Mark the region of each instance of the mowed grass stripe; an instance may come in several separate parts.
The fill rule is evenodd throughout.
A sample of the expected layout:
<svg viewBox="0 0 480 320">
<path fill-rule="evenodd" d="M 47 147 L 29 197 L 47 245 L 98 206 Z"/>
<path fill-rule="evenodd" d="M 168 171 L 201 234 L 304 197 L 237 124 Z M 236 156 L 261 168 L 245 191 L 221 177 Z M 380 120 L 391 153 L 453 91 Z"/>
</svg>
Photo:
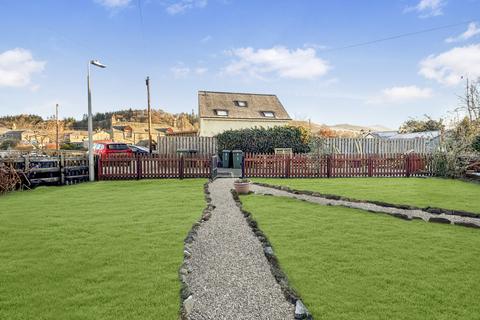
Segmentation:
<svg viewBox="0 0 480 320">
<path fill-rule="evenodd" d="M 450 179 L 432 178 L 333 178 L 331 179 L 255 179 L 255 181 L 278 185 L 287 186 L 294 189 L 301 190 L 315 191 L 321 193 L 338 195 L 360 200 L 381 201 L 393 204 L 404 204 L 423 208 L 428 207 L 434 207 L 455 210 L 459 210 L 480 213 L 480 184 Z"/>
<path fill-rule="evenodd" d="M 480 294 L 480 232 L 474 229 L 414 221 L 405 221 L 388 216 L 348 208 L 324 206 L 303 202 L 295 199 L 249 195 L 241 198 L 245 209 L 251 212 L 271 242 L 282 267 L 292 284 L 299 292 L 316 319 L 476 319 L 480 313 L 478 298 Z"/>
<path fill-rule="evenodd" d="M 194 222 L 199 218 L 205 205 L 203 191 L 204 180 L 144 180 L 146 181 L 105 182 L 64 187 L 39 188 L 33 191 L 12 193 L 0 199 L 0 319 L 177 319 L 179 306 L 179 291 L 178 270 L 183 258 L 183 240 Z"/>
</svg>

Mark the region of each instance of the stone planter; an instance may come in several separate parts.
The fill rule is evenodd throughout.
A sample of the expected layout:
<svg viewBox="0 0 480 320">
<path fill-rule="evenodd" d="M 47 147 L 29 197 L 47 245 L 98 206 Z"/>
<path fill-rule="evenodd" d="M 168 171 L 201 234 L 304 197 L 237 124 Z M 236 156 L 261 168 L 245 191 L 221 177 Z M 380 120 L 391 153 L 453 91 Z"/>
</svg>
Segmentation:
<svg viewBox="0 0 480 320">
<path fill-rule="evenodd" d="M 234 182 L 234 186 L 235 190 L 238 194 L 248 194 L 250 190 L 250 188 L 251 182 Z"/>
</svg>

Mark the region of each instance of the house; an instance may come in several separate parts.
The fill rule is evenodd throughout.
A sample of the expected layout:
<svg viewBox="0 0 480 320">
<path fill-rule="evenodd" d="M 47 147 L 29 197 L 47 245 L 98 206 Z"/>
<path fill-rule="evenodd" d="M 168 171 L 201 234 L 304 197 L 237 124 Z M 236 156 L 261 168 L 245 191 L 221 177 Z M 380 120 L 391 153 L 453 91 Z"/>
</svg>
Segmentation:
<svg viewBox="0 0 480 320">
<path fill-rule="evenodd" d="M 429 131 L 409 133 L 400 133 L 397 131 L 383 131 L 371 132 L 365 136 L 368 138 L 391 139 L 418 139 L 420 138 L 433 140 L 438 139 L 441 135 L 441 131 L 435 130 L 437 131 Z"/>
<path fill-rule="evenodd" d="M 199 91 L 198 95 L 200 130 L 199 136 L 204 136 L 211 137 L 230 129 L 241 129 L 259 127 L 268 128 L 287 125 L 292 120 L 276 95 L 268 94 L 239 93 Z"/>
<path fill-rule="evenodd" d="M 11 130 L 4 132 L 3 137 L 5 140 L 22 141 L 29 141 L 33 138 L 35 137 L 35 133 L 31 130 L 30 130 L 24 129 L 26 130 Z"/>
<path fill-rule="evenodd" d="M 369 138 L 374 138 L 387 139 L 392 137 L 398 134 L 398 131 L 376 131 L 374 132 L 370 132 L 364 137 Z"/>
<path fill-rule="evenodd" d="M 64 139 L 66 142 L 74 144 L 78 144 L 83 143 L 84 140 L 88 140 L 88 132 L 86 131 L 74 131 L 65 134 Z"/>
</svg>

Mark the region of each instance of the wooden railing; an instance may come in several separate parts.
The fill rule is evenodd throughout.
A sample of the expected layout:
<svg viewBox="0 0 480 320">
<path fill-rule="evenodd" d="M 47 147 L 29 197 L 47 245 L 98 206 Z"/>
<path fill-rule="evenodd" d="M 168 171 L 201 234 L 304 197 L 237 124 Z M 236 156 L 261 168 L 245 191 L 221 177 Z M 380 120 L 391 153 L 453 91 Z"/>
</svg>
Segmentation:
<svg viewBox="0 0 480 320">
<path fill-rule="evenodd" d="M 426 176 L 431 175 L 431 156 L 419 154 L 390 154 L 368 155 L 342 155 L 338 154 L 328 155 L 302 154 L 286 155 L 263 154 L 246 154 L 244 161 L 244 177 L 270 177 L 293 178 L 322 178 L 345 177 L 395 177 Z"/>
<path fill-rule="evenodd" d="M 173 178 L 207 178 L 211 177 L 212 165 L 212 157 L 205 155 L 184 156 L 180 155 L 163 155 L 159 154 L 145 155 L 136 155 L 136 156 L 124 154 L 114 155 L 105 155 L 97 158 L 97 174 L 98 180 L 113 180 L 136 179 Z"/>
</svg>

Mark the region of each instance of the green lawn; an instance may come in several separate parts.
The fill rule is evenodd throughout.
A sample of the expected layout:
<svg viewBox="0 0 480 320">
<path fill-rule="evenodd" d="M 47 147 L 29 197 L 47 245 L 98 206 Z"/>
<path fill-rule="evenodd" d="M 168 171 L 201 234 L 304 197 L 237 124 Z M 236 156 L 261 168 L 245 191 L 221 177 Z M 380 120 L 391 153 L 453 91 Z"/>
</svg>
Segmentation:
<svg viewBox="0 0 480 320">
<path fill-rule="evenodd" d="M 344 196 L 359 200 L 370 200 L 381 201 L 394 204 L 403 204 L 421 207 L 436 207 L 454 210 L 461 210 L 480 213 L 480 184 L 471 183 L 457 180 L 452 180 L 435 178 L 336 178 L 334 179 L 254 179 L 255 181 L 278 185 L 290 186 L 292 189 L 313 191 Z"/>
<path fill-rule="evenodd" d="M 246 210 L 250 211 L 272 243 L 281 265 L 293 285 L 300 293 L 315 319 L 353 320 L 358 319 L 436 319 L 480 319 L 480 304 L 478 300 L 480 293 L 480 232 L 475 229 L 416 221 L 406 221 L 395 218 L 342 207 L 321 206 L 292 199 L 253 195 L 241 197 Z"/>
<path fill-rule="evenodd" d="M 203 180 L 147 180 L 122 182 L 104 182 L 63 187 L 38 188 L 32 191 L 13 193 L 0 198 L 0 319 L 177 319 L 179 307 L 179 288 L 178 271 L 183 259 L 183 240 L 194 222 L 199 219 L 204 205 Z"/>
</svg>

